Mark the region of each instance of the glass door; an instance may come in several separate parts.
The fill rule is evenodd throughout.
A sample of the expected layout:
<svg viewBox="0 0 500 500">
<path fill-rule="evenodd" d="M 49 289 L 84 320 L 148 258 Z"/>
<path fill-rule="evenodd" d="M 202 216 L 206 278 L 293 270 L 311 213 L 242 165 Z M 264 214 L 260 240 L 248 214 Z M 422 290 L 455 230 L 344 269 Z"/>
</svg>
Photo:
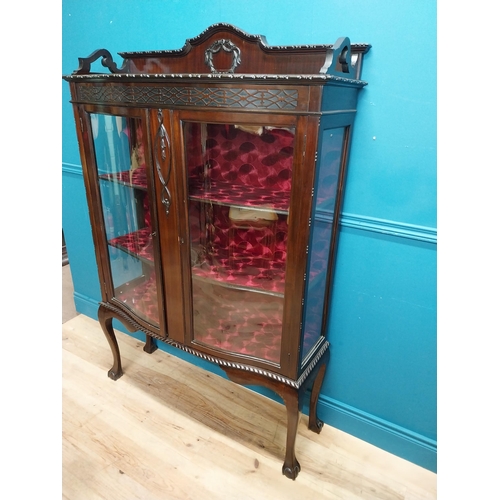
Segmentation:
<svg viewBox="0 0 500 500">
<path fill-rule="evenodd" d="M 283 322 L 284 288 L 287 257 L 288 224 L 295 136 L 295 128 L 228 123 L 204 123 L 188 121 L 183 123 L 184 149 L 187 175 L 194 342 L 219 350 L 277 364 L 280 360 Z"/>
<path fill-rule="evenodd" d="M 142 119 L 93 112 L 90 117 L 100 193 L 111 272 L 113 297 L 143 320 L 154 326 L 159 327 L 159 316 L 150 206 L 145 149 L 146 129 Z"/>
</svg>

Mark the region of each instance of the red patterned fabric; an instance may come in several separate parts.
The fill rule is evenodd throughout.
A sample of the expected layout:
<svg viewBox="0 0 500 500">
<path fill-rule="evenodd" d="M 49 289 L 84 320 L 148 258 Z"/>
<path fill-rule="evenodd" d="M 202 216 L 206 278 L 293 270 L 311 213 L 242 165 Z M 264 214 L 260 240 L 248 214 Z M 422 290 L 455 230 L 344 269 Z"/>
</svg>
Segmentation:
<svg viewBox="0 0 500 500">
<path fill-rule="evenodd" d="M 261 134 L 249 132 L 231 125 L 189 123 L 186 127 L 186 152 L 188 167 L 190 198 L 201 203 L 191 203 L 189 210 L 192 245 L 197 253 L 193 272 L 198 275 L 233 284 L 283 293 L 288 226 L 287 221 L 291 187 L 294 135 L 291 131 L 283 129 L 262 130 Z M 229 216 L 229 207 L 224 205 L 263 208 L 279 211 L 276 221 L 232 221 Z"/>
<path fill-rule="evenodd" d="M 263 130 L 258 134 L 227 125 L 187 124 L 185 130 L 190 203 L 189 216 L 192 248 L 193 296 L 195 335 L 197 340 L 213 347 L 278 363 L 280 359 L 284 287 L 288 226 L 287 221 L 291 188 L 294 136 L 291 131 L 283 129 Z M 253 214 L 258 220 L 231 220 L 230 206 L 246 207 L 269 210 L 272 216 L 258 219 L 259 211 Z M 214 286 L 214 281 L 225 286 Z M 278 295 L 258 293 L 265 291 Z"/>
<path fill-rule="evenodd" d="M 145 320 L 155 325 L 159 325 L 159 318 L 158 303 L 155 272 L 152 272 L 150 276 L 138 284 L 135 281 L 133 285 L 126 283 L 120 287 L 120 290 L 116 297 L 118 299 Z"/>
<path fill-rule="evenodd" d="M 287 229 L 286 217 L 280 216 L 276 222 L 244 224 L 232 222 L 229 218 L 229 207 L 217 205 L 210 206 L 209 214 L 205 214 L 206 204 L 190 203 L 190 222 L 193 252 L 192 257 L 192 271 L 196 276 L 214 280 L 224 283 L 280 293 L 284 293 L 284 283 Z"/>
<path fill-rule="evenodd" d="M 151 228 L 151 216 L 149 204 L 149 199 L 147 195 L 144 197 L 143 204 L 143 210 L 144 222 L 146 226 L 146 227 Z"/>
<path fill-rule="evenodd" d="M 185 136 L 190 201 L 189 208 L 192 259 L 194 323 L 196 340 L 212 347 L 279 363 L 281 346 L 284 286 L 288 230 L 288 212 L 290 199 L 294 136 L 291 131 L 283 129 L 263 130 L 260 135 L 226 125 L 205 125 L 191 123 L 186 125 Z M 109 244 L 147 261 L 153 261 L 149 203 L 146 195 L 143 204 L 145 227 L 133 233 L 112 239 Z M 158 325 L 158 308 L 154 273 L 150 280 L 121 294 L 119 298 L 146 319 Z M 275 214 L 269 220 L 231 220 L 230 206 L 266 209 Z M 146 188 L 145 168 L 141 167 L 132 173 L 128 171 L 103 177 L 142 189 Z"/>
<path fill-rule="evenodd" d="M 153 247 L 150 227 L 146 227 L 135 232 L 120 236 L 108 241 L 110 245 L 121 249 L 146 261 L 153 262 Z"/>
<path fill-rule="evenodd" d="M 264 130 L 261 135 L 244 131 L 233 126 L 213 124 L 206 125 L 206 132 L 202 129 L 203 125 L 190 123 L 186 130 L 186 150 L 191 191 L 195 194 L 201 185 L 206 192 L 215 189 L 217 194 L 224 188 L 237 191 L 239 187 L 253 188 L 245 191 L 257 199 L 257 205 L 275 202 L 273 195 L 289 197 L 291 189 L 294 135 L 291 131 L 283 129 Z M 287 210 L 289 204 L 285 204 L 282 208 Z"/>
<path fill-rule="evenodd" d="M 216 286 L 204 281 L 193 280 L 193 294 L 196 298 L 193 304 L 195 320 L 194 324 L 196 340 L 210 346 L 226 351 L 255 357 L 273 362 L 279 363 L 280 355 L 282 330 L 283 298 L 270 296 Z"/>
</svg>

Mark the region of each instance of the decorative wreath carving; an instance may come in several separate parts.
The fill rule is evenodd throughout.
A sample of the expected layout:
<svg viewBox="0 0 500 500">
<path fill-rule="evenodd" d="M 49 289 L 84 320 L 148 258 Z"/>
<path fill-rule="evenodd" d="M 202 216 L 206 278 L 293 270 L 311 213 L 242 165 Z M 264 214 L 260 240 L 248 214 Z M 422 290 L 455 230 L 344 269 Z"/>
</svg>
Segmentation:
<svg viewBox="0 0 500 500">
<path fill-rule="evenodd" d="M 205 62 L 209 67 L 212 74 L 230 73 L 230 74 L 234 73 L 235 69 L 241 62 L 241 52 L 239 48 L 231 41 L 226 39 L 220 39 L 213 43 L 205 52 Z M 229 69 L 220 71 L 215 68 L 213 62 L 213 55 L 219 52 L 221 49 L 227 52 L 232 52 L 233 58 L 231 67 Z"/>
</svg>

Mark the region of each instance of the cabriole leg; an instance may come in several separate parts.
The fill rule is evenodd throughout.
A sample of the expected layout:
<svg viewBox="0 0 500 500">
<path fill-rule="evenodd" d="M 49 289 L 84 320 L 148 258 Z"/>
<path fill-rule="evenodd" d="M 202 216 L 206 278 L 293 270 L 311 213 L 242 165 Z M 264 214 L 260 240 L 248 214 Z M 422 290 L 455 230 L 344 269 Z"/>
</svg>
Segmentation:
<svg viewBox="0 0 500 500">
<path fill-rule="evenodd" d="M 324 378 L 330 354 L 328 350 L 323 356 L 320 362 L 320 366 L 312 386 L 310 401 L 309 416 L 308 428 L 314 432 L 319 433 L 321 432 L 323 425 L 323 421 L 317 417 L 317 405 L 321 388 Z"/>
<path fill-rule="evenodd" d="M 308 428 L 313 431 L 319 434 L 321 432 L 323 425 L 323 421 L 317 418 L 317 405 L 320 391 L 326 369 L 326 365 L 323 365 L 320 369 L 312 387 L 310 402 L 309 417 Z"/>
<path fill-rule="evenodd" d="M 298 461 L 295 455 L 295 443 L 300 415 L 299 410 L 299 394 L 298 390 L 288 386 L 283 389 L 282 396 L 285 403 L 287 414 L 287 428 L 286 451 L 284 463 L 282 469 L 282 473 L 288 478 L 295 480 L 301 469 Z"/>
<path fill-rule="evenodd" d="M 122 376 L 123 372 L 121 364 L 121 358 L 117 341 L 112 324 L 112 316 L 106 308 L 100 306 L 98 310 L 98 316 L 99 322 L 109 344 L 113 355 L 113 367 L 108 371 L 108 375 L 112 380 L 116 380 Z"/>
</svg>

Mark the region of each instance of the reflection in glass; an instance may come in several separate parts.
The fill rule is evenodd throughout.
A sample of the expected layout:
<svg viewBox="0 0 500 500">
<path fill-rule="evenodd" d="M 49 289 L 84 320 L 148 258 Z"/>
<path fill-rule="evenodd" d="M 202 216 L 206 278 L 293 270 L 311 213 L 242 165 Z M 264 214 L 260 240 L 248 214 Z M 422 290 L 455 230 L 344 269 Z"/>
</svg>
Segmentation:
<svg viewBox="0 0 500 500">
<path fill-rule="evenodd" d="M 147 188 L 146 163 L 144 149 L 142 124 L 140 119 L 100 114 L 91 114 L 91 120 L 95 154 L 99 178 L 99 184 L 104 216 L 104 222 L 109 253 L 113 285 L 114 297 L 143 319 L 156 326 L 159 324 L 150 212 Z"/>
<path fill-rule="evenodd" d="M 250 356 L 277 363 L 280 359 L 283 316 L 284 282 L 286 263 L 289 203 L 290 199 L 294 141 L 294 129 L 247 125 L 192 123 L 184 123 L 184 133 L 189 195 L 189 212 L 195 341 L 226 351 Z"/>
<path fill-rule="evenodd" d="M 321 141 L 314 198 L 309 249 L 308 276 L 304 309 L 303 334 L 301 350 L 301 362 L 305 360 L 323 334 L 322 329 L 328 277 L 327 273 L 332 237 L 334 214 L 337 192 L 338 177 L 341 163 L 341 155 L 344 136 L 344 128 L 325 129 L 321 137 Z"/>
</svg>

